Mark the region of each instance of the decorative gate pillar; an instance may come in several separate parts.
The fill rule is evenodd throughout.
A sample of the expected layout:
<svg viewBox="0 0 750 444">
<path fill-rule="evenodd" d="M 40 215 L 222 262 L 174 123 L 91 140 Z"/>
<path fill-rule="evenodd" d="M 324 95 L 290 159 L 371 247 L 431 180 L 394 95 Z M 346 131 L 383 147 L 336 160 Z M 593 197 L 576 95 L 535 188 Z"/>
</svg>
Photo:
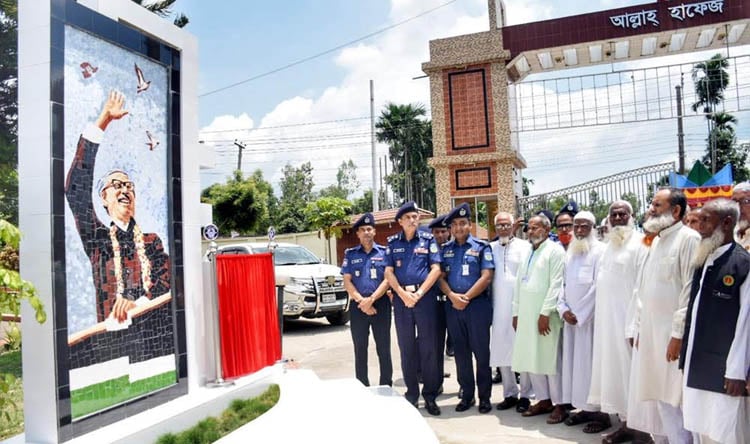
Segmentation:
<svg viewBox="0 0 750 444">
<path fill-rule="evenodd" d="M 501 1 L 489 0 L 490 16 L 490 31 L 430 41 L 430 61 L 421 66 L 430 79 L 433 141 L 433 156 L 428 162 L 435 169 L 436 177 L 437 211 L 442 214 L 459 202 L 469 202 L 474 208 L 474 214 L 478 214 L 475 205 L 484 202 L 487 210 L 484 216 L 490 230 L 494 229 L 491 219 L 498 210 L 515 213 L 516 195 L 520 195 L 522 184 L 520 170 L 527 165 L 518 151 L 518 145 L 511 132 L 512 109 L 509 105 L 512 93 L 506 70 L 506 63 L 511 54 L 503 48 L 502 24 L 504 15 Z"/>
</svg>

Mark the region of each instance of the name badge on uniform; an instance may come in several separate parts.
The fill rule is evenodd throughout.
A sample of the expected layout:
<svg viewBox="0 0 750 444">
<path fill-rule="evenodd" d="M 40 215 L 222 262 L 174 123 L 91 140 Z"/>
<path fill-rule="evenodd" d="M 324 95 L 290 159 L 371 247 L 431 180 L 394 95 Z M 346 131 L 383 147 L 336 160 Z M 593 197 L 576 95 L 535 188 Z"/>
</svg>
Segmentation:
<svg viewBox="0 0 750 444">
<path fill-rule="evenodd" d="M 462 276 L 468 276 L 469 274 L 469 264 L 462 264 Z"/>
<path fill-rule="evenodd" d="M 395 265 L 397 266 L 395 267 L 401 267 L 401 260 L 397 260 Z"/>
<path fill-rule="evenodd" d="M 377 279 L 377 272 L 376 268 L 372 267 L 374 268 L 370 268 L 370 279 Z"/>
</svg>

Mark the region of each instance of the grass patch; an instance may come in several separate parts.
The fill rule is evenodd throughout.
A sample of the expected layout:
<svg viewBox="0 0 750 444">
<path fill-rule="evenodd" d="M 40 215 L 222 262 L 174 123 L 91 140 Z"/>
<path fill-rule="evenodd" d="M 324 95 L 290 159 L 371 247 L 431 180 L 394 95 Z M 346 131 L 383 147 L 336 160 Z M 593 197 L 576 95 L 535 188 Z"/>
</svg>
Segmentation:
<svg viewBox="0 0 750 444">
<path fill-rule="evenodd" d="M 175 384 L 176 380 L 176 372 L 173 370 L 165 373 L 131 383 L 127 375 L 119 378 L 92 385 L 71 392 L 71 405 L 72 415 L 74 419 L 106 408 L 156 390 Z"/>
<path fill-rule="evenodd" d="M 14 436 L 24 431 L 23 396 L 23 391 L 21 359 L 21 351 L 11 352 L 0 354 L 0 374 L 3 378 L 7 375 L 11 375 L 14 380 L 10 382 L 7 393 L 3 394 L 13 406 L 9 406 L 5 403 L 0 416 L 0 440 Z"/>
<path fill-rule="evenodd" d="M 17 378 L 21 378 L 22 374 L 22 366 L 21 362 L 22 358 L 20 349 L 15 351 L 0 354 L 0 374 L 11 374 Z"/>
<path fill-rule="evenodd" d="M 244 400 L 239 399 L 232 401 L 229 407 L 218 417 L 209 417 L 201 421 L 193 427 L 178 434 L 171 433 L 163 435 L 158 439 L 156 444 L 209 444 L 232 432 L 241 426 L 255 419 L 273 407 L 278 401 L 280 394 L 280 387 L 273 383 L 266 391 L 257 397 Z"/>
</svg>

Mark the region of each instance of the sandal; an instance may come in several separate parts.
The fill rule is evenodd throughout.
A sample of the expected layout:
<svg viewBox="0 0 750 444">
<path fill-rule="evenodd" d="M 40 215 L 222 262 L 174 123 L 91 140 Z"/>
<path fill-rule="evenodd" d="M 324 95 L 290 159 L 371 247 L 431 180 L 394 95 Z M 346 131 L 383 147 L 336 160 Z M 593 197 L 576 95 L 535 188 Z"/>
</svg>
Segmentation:
<svg viewBox="0 0 750 444">
<path fill-rule="evenodd" d="M 556 406 L 546 421 L 547 424 L 558 424 L 564 421 L 569 415 L 567 411 L 559 406 Z"/>
<path fill-rule="evenodd" d="M 582 430 L 584 433 L 591 434 L 599 433 L 611 427 L 611 421 L 607 416 L 606 420 L 599 420 L 591 422 L 585 426 Z"/>
<path fill-rule="evenodd" d="M 563 422 L 568 426 L 573 426 L 590 422 L 593 420 L 588 413 L 582 411 L 571 415 Z"/>
</svg>

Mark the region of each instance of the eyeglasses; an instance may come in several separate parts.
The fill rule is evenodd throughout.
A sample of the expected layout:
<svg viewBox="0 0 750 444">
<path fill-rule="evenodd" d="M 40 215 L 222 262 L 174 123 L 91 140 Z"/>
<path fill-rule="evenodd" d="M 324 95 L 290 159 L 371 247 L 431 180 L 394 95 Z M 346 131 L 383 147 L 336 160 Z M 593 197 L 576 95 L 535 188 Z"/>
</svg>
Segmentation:
<svg viewBox="0 0 750 444">
<path fill-rule="evenodd" d="M 495 227 L 496 229 L 501 230 L 508 229 L 512 227 L 512 224 L 496 224 Z"/>
<path fill-rule="evenodd" d="M 571 223 L 567 223 L 569 224 L 561 224 L 557 225 L 557 228 L 560 229 L 565 229 L 569 230 L 573 228 L 573 224 Z"/>
<path fill-rule="evenodd" d="M 135 186 L 134 182 L 130 181 L 121 181 L 117 179 L 111 179 L 110 184 L 104 187 L 102 191 L 106 190 L 108 188 L 113 188 L 119 191 L 123 189 L 123 188 L 127 191 L 134 191 Z"/>
</svg>

